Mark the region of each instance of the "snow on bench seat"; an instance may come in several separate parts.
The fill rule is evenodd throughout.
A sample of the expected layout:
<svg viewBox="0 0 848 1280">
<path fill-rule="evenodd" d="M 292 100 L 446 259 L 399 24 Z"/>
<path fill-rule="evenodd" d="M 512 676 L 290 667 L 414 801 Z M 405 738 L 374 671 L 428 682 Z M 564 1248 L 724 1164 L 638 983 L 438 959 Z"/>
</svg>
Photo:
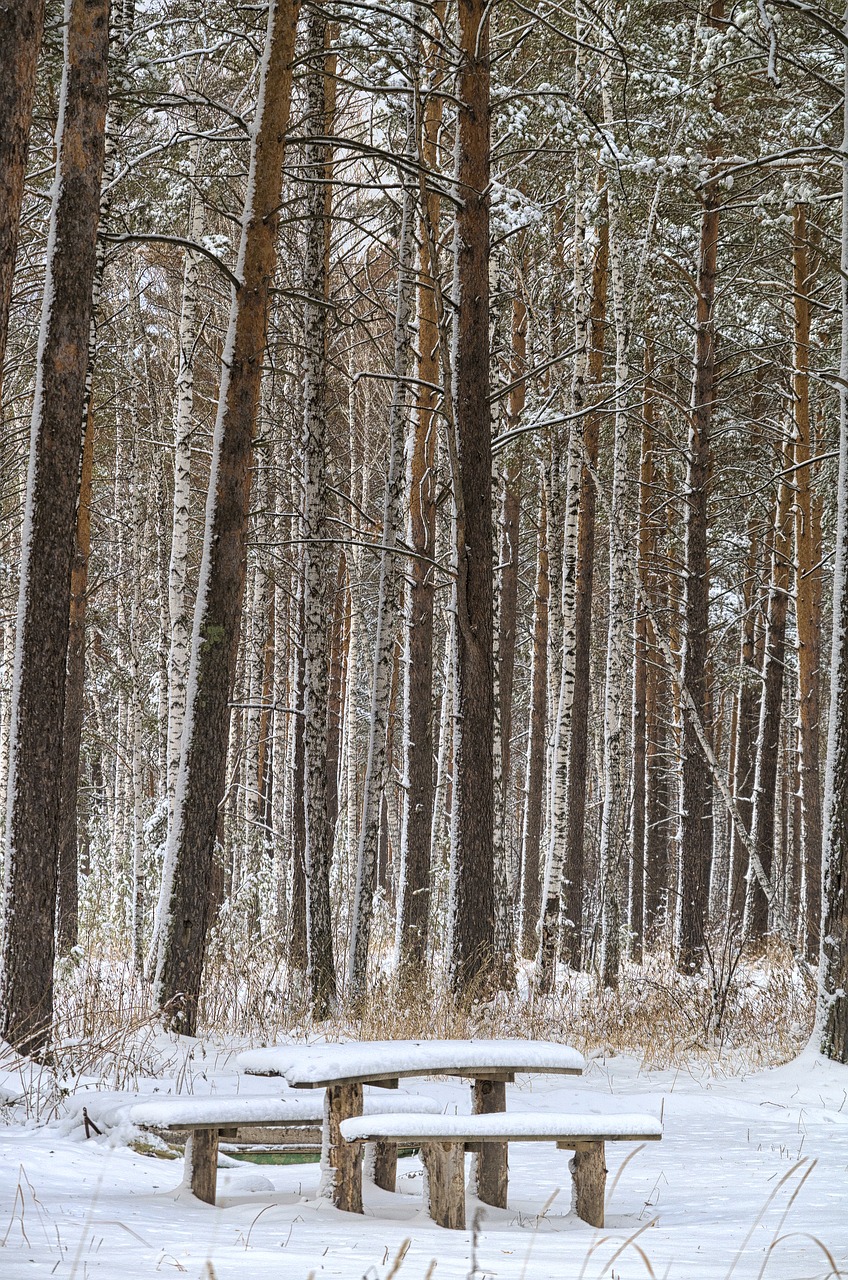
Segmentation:
<svg viewBox="0 0 848 1280">
<path fill-rule="evenodd" d="M 321 1124 L 324 1118 L 323 1099 L 319 1093 L 286 1091 L 276 1095 L 240 1095 L 176 1096 L 157 1098 L 141 1095 L 78 1093 L 67 1100 L 69 1110 L 80 1116 L 84 1106 L 91 1121 L 106 1129 L 130 1125 L 145 1128 L 178 1130 L 243 1126 L 271 1127 L 289 1124 Z M 398 1111 L 414 1114 L 438 1114 L 441 1108 L 435 1100 L 415 1095 L 381 1091 L 364 1095 L 363 1108 L 366 1116 Z"/>
<path fill-rule="evenodd" d="M 571 1138 L 582 1143 L 623 1140 L 659 1140 L 662 1136 L 662 1124 L 657 1118 L 646 1114 L 630 1113 L 597 1114 L 543 1113 L 524 1112 L 475 1115 L 431 1115 L 393 1114 L 344 1120 L 339 1127 L 346 1141 L 393 1141 L 405 1146 L 428 1141 L 456 1142 L 513 1141 L 564 1141 Z"/>
<path fill-rule="evenodd" d="M 596 1227 L 603 1227 L 606 1183 L 605 1143 L 611 1141 L 646 1141 L 662 1139 L 662 1124 L 656 1117 L 639 1113 L 498 1113 L 451 1116 L 398 1115 L 344 1119 L 339 1128 L 344 1139 L 349 1143 L 376 1142 L 420 1146 L 427 1173 L 426 1195 L 430 1216 L 441 1227 L 465 1229 L 465 1192 L 464 1159 L 466 1148 L 480 1151 L 485 1144 L 530 1141 L 554 1141 L 558 1147 L 575 1150 L 570 1165 L 573 1181 L 573 1209 L 582 1220 Z"/>
<path fill-rule="evenodd" d="M 240 1070 L 253 1075 L 282 1076 L 293 1087 L 324 1087 L 333 1084 L 387 1080 L 432 1074 L 451 1074 L 483 1077 L 494 1074 L 511 1075 L 522 1073 L 580 1074 L 586 1066 L 582 1055 L 570 1046 L 541 1041 L 513 1039 L 481 1040 L 409 1040 L 354 1042 L 314 1045 L 281 1045 L 242 1052 L 236 1059 Z"/>
</svg>

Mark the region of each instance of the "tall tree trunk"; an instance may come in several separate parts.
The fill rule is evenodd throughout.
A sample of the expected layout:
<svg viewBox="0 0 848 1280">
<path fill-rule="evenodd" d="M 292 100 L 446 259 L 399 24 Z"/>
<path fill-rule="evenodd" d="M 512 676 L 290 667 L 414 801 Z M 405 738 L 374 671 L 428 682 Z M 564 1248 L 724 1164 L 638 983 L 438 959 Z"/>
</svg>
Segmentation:
<svg viewBox="0 0 848 1280">
<path fill-rule="evenodd" d="M 576 652 L 571 736 L 568 765 L 567 823 L 565 861 L 565 917 L 564 958 L 573 969 L 581 968 L 584 868 L 584 837 L 588 768 L 592 600 L 593 592 L 596 498 L 593 479 L 585 464 L 581 474 L 574 627 Z M 609 232 L 605 198 L 597 221 L 590 307 L 589 385 L 588 396 L 595 394 L 603 378 L 604 344 L 608 275 Z M 583 445 L 587 461 L 593 466 L 597 461 L 601 415 L 589 403 L 583 419 Z"/>
<path fill-rule="evenodd" d="M 844 45 L 842 175 L 842 213 L 840 275 L 841 328 L 839 465 L 837 499 L 836 557 L 834 572 L 830 715 L 825 775 L 822 944 L 820 968 L 819 1027 L 821 1052 L 829 1058 L 848 1063 L 848 15 L 843 26 Z"/>
<path fill-rule="evenodd" d="M 454 988 L 466 993 L 491 965 L 494 939 L 493 758 L 492 468 L 489 385 L 489 270 L 490 128 L 488 4 L 483 0 L 459 0 L 458 141 L 457 188 L 463 195 L 456 217 L 457 293 L 457 334 L 455 358 L 455 466 L 457 598 L 457 720 L 454 770 L 451 929 L 451 971 Z"/>
<path fill-rule="evenodd" d="M 394 341 L 394 373 L 389 417 L 389 456 L 384 499 L 373 673 L 353 921 L 353 933 L 349 969 L 350 994 L 355 1003 L 364 997 L 380 825 L 381 803 L 388 775 L 389 753 L 388 737 L 393 665 L 398 619 L 396 550 L 402 522 L 401 500 L 404 471 L 405 420 L 413 292 L 415 189 L 408 172 L 403 175 L 404 192 L 398 254 Z M 411 170 L 416 149 L 414 103 L 411 99 L 407 107 L 406 155 Z"/>
<path fill-rule="evenodd" d="M 3 123 L 0 132 L 0 303 L 0 403 L 2 399 L 3 370 L 6 352 L 14 270 L 16 257 L 36 81 L 36 73 L 44 22 L 44 0 L 6 0 L 0 6 L 0 119 Z"/>
<path fill-rule="evenodd" d="M 530 717 L 521 844 L 521 949 L 524 957 L 535 957 L 538 946 L 538 924 L 541 901 L 540 892 L 540 851 L 542 827 L 546 732 L 547 653 L 549 597 L 546 489 L 540 479 L 539 490 L 539 520 L 537 538 L 537 561 L 534 598 L 533 642 L 530 681 Z"/>
<path fill-rule="evenodd" d="M 772 868 L 775 838 L 776 800 L 785 659 L 785 634 L 791 571 L 791 514 L 792 491 L 788 478 L 780 479 L 773 537 L 772 562 L 767 608 L 765 653 L 754 784 L 751 837 L 763 869 L 773 882 Z M 768 931 L 768 902 L 751 866 L 748 872 L 745 934 L 761 942 Z M 791 447 L 787 441 L 779 455 L 782 467 L 787 469 L 791 456 Z"/>
<path fill-rule="evenodd" d="M 704 186 L 696 287 L 695 348 L 687 459 L 685 521 L 685 625 L 683 677 L 701 723 L 706 726 L 708 719 L 709 610 L 708 491 L 711 462 L 711 430 L 716 387 L 716 354 L 714 310 L 721 195 L 714 178 Z M 690 717 L 684 717 L 680 829 L 680 899 L 677 963 L 681 973 L 701 969 L 707 923 L 710 864 L 712 852 L 712 783 L 703 763 L 697 736 Z M 707 21 L 709 27 L 718 28 L 723 17 L 723 0 L 712 0 Z M 714 161 L 718 150 L 712 143 L 706 148 L 709 161 Z M 721 106 L 717 87 L 712 103 L 717 111 Z"/>
<path fill-rule="evenodd" d="M 298 0 L 271 0 L 255 120 L 237 269 L 240 287 L 233 295 L 221 381 L 209 483 L 204 544 L 195 614 L 188 693 L 173 820 L 169 834 L 160 898 L 156 998 L 172 1026 L 187 1035 L 194 1033 L 208 926 L 208 883 L 213 859 L 218 808 L 224 794 L 230 703 L 237 661 L 245 572 L 253 446 L 276 252 L 286 128 L 290 109 L 292 68 Z"/>
<path fill-rule="evenodd" d="M 415 555 L 410 562 L 407 581 L 403 700 L 404 784 L 400 868 L 397 908 L 396 956 L 399 964 L 423 965 L 426 956 L 430 901 L 431 848 L 434 796 L 433 757 L 433 704 L 434 570 L 436 522 L 436 448 L 440 374 L 439 331 L 435 286 L 431 273 L 429 235 L 438 240 L 440 200 L 432 191 L 425 191 L 426 209 L 421 211 L 417 305 L 418 339 L 417 366 L 418 385 L 416 410 L 410 425 L 411 439 L 408 446 L 409 539 Z M 432 91 L 423 104 L 420 147 L 424 164 L 434 173 L 438 166 L 438 135 L 441 124 L 443 100 L 440 93 Z M 426 65 L 431 76 L 435 70 L 436 41 L 430 43 Z M 433 8 L 435 23 L 443 21 L 446 0 L 436 0 Z"/>
<path fill-rule="evenodd" d="M 799 754 L 804 888 L 805 953 L 811 962 L 818 957 L 821 895 L 822 823 L 820 789 L 820 706 L 819 681 L 822 611 L 822 543 L 821 512 L 813 492 L 812 441 L 809 394 L 810 338 L 810 275 L 805 205 L 797 204 L 794 209 L 793 250 L 794 354 L 793 385 L 794 433 L 795 594 L 798 662 L 798 750 Z"/>
<path fill-rule="evenodd" d="M 327 319 L 330 150 L 327 144 L 328 87 L 325 69 L 328 34 L 326 19 L 316 10 L 309 17 L 308 45 L 311 59 L 306 85 L 310 138 L 305 149 L 307 180 L 307 233 L 304 266 L 304 419 L 302 443 L 304 508 L 304 742 L 306 846 L 305 852 L 308 970 L 314 1015 L 324 1018 L 335 1006 L 336 992 L 329 877 L 334 839 L 328 808 L 326 763 L 328 724 L 328 642 L 327 629 L 329 560 L 327 542 L 329 535 L 326 482 L 327 452 Z"/>
<path fill-rule="evenodd" d="M 73 556 L 101 180 L 105 149 L 109 0 L 69 0 L 66 8 L 65 53 L 57 138 L 58 158 L 52 199 L 42 317 L 31 428 L 26 515 L 22 543 L 6 816 L 6 883 L 0 1035 L 26 1053 L 43 1049 L 50 1038 L 53 1000 L 54 919 L 58 856 L 58 826 L 61 789 L 63 709 L 69 629 L 71 572 Z"/>
</svg>

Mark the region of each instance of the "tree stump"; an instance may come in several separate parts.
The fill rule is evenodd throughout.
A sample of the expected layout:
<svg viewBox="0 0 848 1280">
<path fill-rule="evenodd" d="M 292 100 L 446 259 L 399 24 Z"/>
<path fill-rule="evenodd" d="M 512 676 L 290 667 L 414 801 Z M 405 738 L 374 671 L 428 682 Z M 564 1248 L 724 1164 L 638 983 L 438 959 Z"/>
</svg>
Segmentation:
<svg viewBox="0 0 848 1280">
<path fill-rule="evenodd" d="M 215 1204 L 216 1194 L 218 1147 L 218 1133 L 216 1129 L 195 1129 L 189 1136 L 186 1146 L 186 1161 L 188 1168 L 191 1191 L 196 1198 L 211 1205 Z"/>
<path fill-rule="evenodd" d="M 484 1203 L 501 1208 L 507 1208 L 508 1172 L 508 1143 L 483 1143 L 476 1157 L 477 1178 L 476 1195 Z M 506 1111 L 505 1084 L 504 1080 L 478 1079 L 473 1082 L 473 1114 L 499 1113 Z"/>
<path fill-rule="evenodd" d="M 394 1192 L 396 1188 L 397 1160 L 397 1144 L 389 1142 L 376 1142 L 374 1146 L 373 1173 L 373 1181 L 376 1186 L 388 1191 Z"/>
<path fill-rule="evenodd" d="M 423 1145 L 421 1151 L 427 1173 L 427 1182 L 430 1216 L 436 1224 L 449 1229 L 465 1229 L 464 1143 L 431 1142 Z"/>
<path fill-rule="evenodd" d="M 569 1165 L 573 1178 L 573 1189 L 572 1208 L 580 1219 L 597 1228 L 603 1228 L 604 1222 L 606 1171 L 605 1162 L 605 1143 L 599 1142 L 576 1148 Z"/>
<path fill-rule="evenodd" d="M 331 1199 L 336 1208 L 362 1214 L 362 1160 L 361 1143 L 347 1143 L 340 1133 L 340 1124 L 344 1119 L 361 1116 L 363 1111 L 363 1089 L 360 1083 L 327 1086 L 325 1094 L 325 1121 L 327 1128 L 327 1161 L 331 1178 Z"/>
</svg>

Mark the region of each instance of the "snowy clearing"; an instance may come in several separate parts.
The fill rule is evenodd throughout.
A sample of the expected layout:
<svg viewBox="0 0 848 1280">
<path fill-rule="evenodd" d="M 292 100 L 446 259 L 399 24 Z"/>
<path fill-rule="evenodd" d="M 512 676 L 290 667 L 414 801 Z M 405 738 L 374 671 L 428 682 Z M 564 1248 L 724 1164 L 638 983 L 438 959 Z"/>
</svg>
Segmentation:
<svg viewBox="0 0 848 1280">
<path fill-rule="evenodd" d="M 0 1130 L 0 1277 L 120 1278 L 185 1275 L 201 1280 L 305 1280 L 310 1277 L 422 1280 L 425 1276 L 501 1280 L 565 1280 L 595 1277 L 718 1277 L 812 1280 L 848 1271 L 848 1070 L 807 1051 L 787 1066 L 737 1077 L 723 1077 L 695 1068 L 644 1072 L 633 1058 L 593 1058 L 584 1078 L 526 1077 L 507 1089 L 512 1112 L 578 1112 L 584 1103 L 611 1111 L 637 1110 L 663 1117 L 664 1141 L 632 1149 L 608 1148 L 607 1229 L 597 1232 L 569 1214 L 568 1154 L 545 1144 L 518 1144 L 510 1149 L 510 1197 L 507 1211 L 481 1207 L 469 1196 L 469 1222 L 479 1209 L 479 1232 L 448 1232 L 432 1224 L 422 1206 L 422 1167 L 416 1157 L 399 1162 L 398 1195 L 365 1184 L 365 1216 L 342 1214 L 317 1197 L 318 1165 L 228 1167 L 219 1174 L 219 1206 L 200 1205 L 181 1187 L 182 1163 L 151 1158 L 107 1138 L 87 1140 L 65 1120 L 38 1128 L 17 1122 Z M 468 1083 L 430 1079 L 411 1088 L 439 1101 L 447 1114 L 470 1111 Z M 188 1081 L 195 1094 L 234 1088 L 230 1055 Z"/>
</svg>

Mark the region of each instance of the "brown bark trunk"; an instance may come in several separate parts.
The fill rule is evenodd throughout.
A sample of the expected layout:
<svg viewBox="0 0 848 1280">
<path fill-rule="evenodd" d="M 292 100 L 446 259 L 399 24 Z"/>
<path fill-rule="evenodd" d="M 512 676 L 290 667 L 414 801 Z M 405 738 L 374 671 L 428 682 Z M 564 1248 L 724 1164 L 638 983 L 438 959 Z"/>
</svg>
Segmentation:
<svg viewBox="0 0 848 1280">
<path fill-rule="evenodd" d="M 540 850 L 542 831 L 546 737 L 547 665 L 549 590 L 547 540 L 546 486 L 540 482 L 540 500 L 531 679 L 531 698 L 528 753 L 522 837 L 522 949 L 524 957 L 535 958 L 538 945 L 537 927 L 540 911 Z"/>
<path fill-rule="evenodd" d="M 2 382 L 6 351 L 11 300 L 36 80 L 36 73 L 44 20 L 44 0 L 7 0 L 0 8 L 0 178 L 0 350 L 0 401 L 2 401 Z"/>
<path fill-rule="evenodd" d="M 799 752 L 804 887 L 805 953 L 812 963 L 818 958 L 820 935 L 822 832 L 820 781 L 820 701 L 819 678 L 822 616 L 822 536 L 820 507 L 813 495 L 812 445 L 809 394 L 810 316 L 810 277 L 805 205 L 795 205 L 793 247 L 794 348 L 793 392 L 794 406 L 795 560 L 795 584 L 798 662 L 799 714 L 798 746 Z"/>
<path fill-rule="evenodd" d="M 73 0 L 67 29 L 57 172 L 51 213 L 52 233 L 49 248 L 31 432 L 30 472 L 27 483 L 27 518 L 23 534 L 16 664 L 19 674 L 13 696 L 6 833 L 6 890 L 0 1035 L 24 1052 L 41 1051 L 49 1039 L 52 1023 L 54 938 L 62 761 L 63 708 L 69 633 L 71 572 L 74 543 L 101 179 L 105 149 L 109 0 Z"/>
<path fill-rule="evenodd" d="M 569 922 L 563 930 L 562 957 L 572 969 L 580 969 L 582 960 L 582 934 L 586 797 L 589 757 L 589 716 L 591 689 L 591 623 L 594 565 L 596 499 L 594 483 L 588 470 L 584 466 L 581 476 L 575 598 L 575 676 L 569 749 L 564 899 L 564 920 Z M 590 311 L 589 392 L 600 385 L 603 375 L 605 323 L 608 277 L 608 222 L 604 205 L 597 229 L 598 240 L 593 266 Z M 590 409 L 583 419 L 583 443 L 588 461 L 594 467 L 598 456 L 600 417 L 597 411 Z"/>
<path fill-rule="evenodd" d="M 186 1035 L 194 1033 L 208 926 L 208 883 L 214 848 L 217 810 L 224 793 L 230 702 L 237 661 L 249 521 L 253 446 L 272 285 L 275 270 L 284 149 L 291 97 L 292 66 L 298 11 L 298 0 L 276 0 L 269 12 L 262 115 L 251 154 L 251 200 L 240 253 L 241 285 L 232 302 L 228 358 L 223 368 L 216 447 L 210 477 L 213 504 L 207 528 L 198 600 L 200 612 L 196 649 L 192 655 L 191 705 L 187 709 L 171 847 L 173 880 L 164 893 L 161 946 L 156 987 L 160 1008 L 172 1002 L 171 1023 Z"/>
<path fill-rule="evenodd" d="M 488 7 L 484 0 L 459 0 L 460 49 L 458 80 L 458 151 L 457 184 L 464 197 L 456 216 L 456 244 L 459 305 L 455 372 L 457 547 L 457 725 L 454 770 L 454 815 L 451 979 L 459 993 L 467 992 L 491 965 L 494 934 L 493 864 L 493 626 L 491 454 L 489 391 L 489 245 L 490 127 Z"/>
</svg>

